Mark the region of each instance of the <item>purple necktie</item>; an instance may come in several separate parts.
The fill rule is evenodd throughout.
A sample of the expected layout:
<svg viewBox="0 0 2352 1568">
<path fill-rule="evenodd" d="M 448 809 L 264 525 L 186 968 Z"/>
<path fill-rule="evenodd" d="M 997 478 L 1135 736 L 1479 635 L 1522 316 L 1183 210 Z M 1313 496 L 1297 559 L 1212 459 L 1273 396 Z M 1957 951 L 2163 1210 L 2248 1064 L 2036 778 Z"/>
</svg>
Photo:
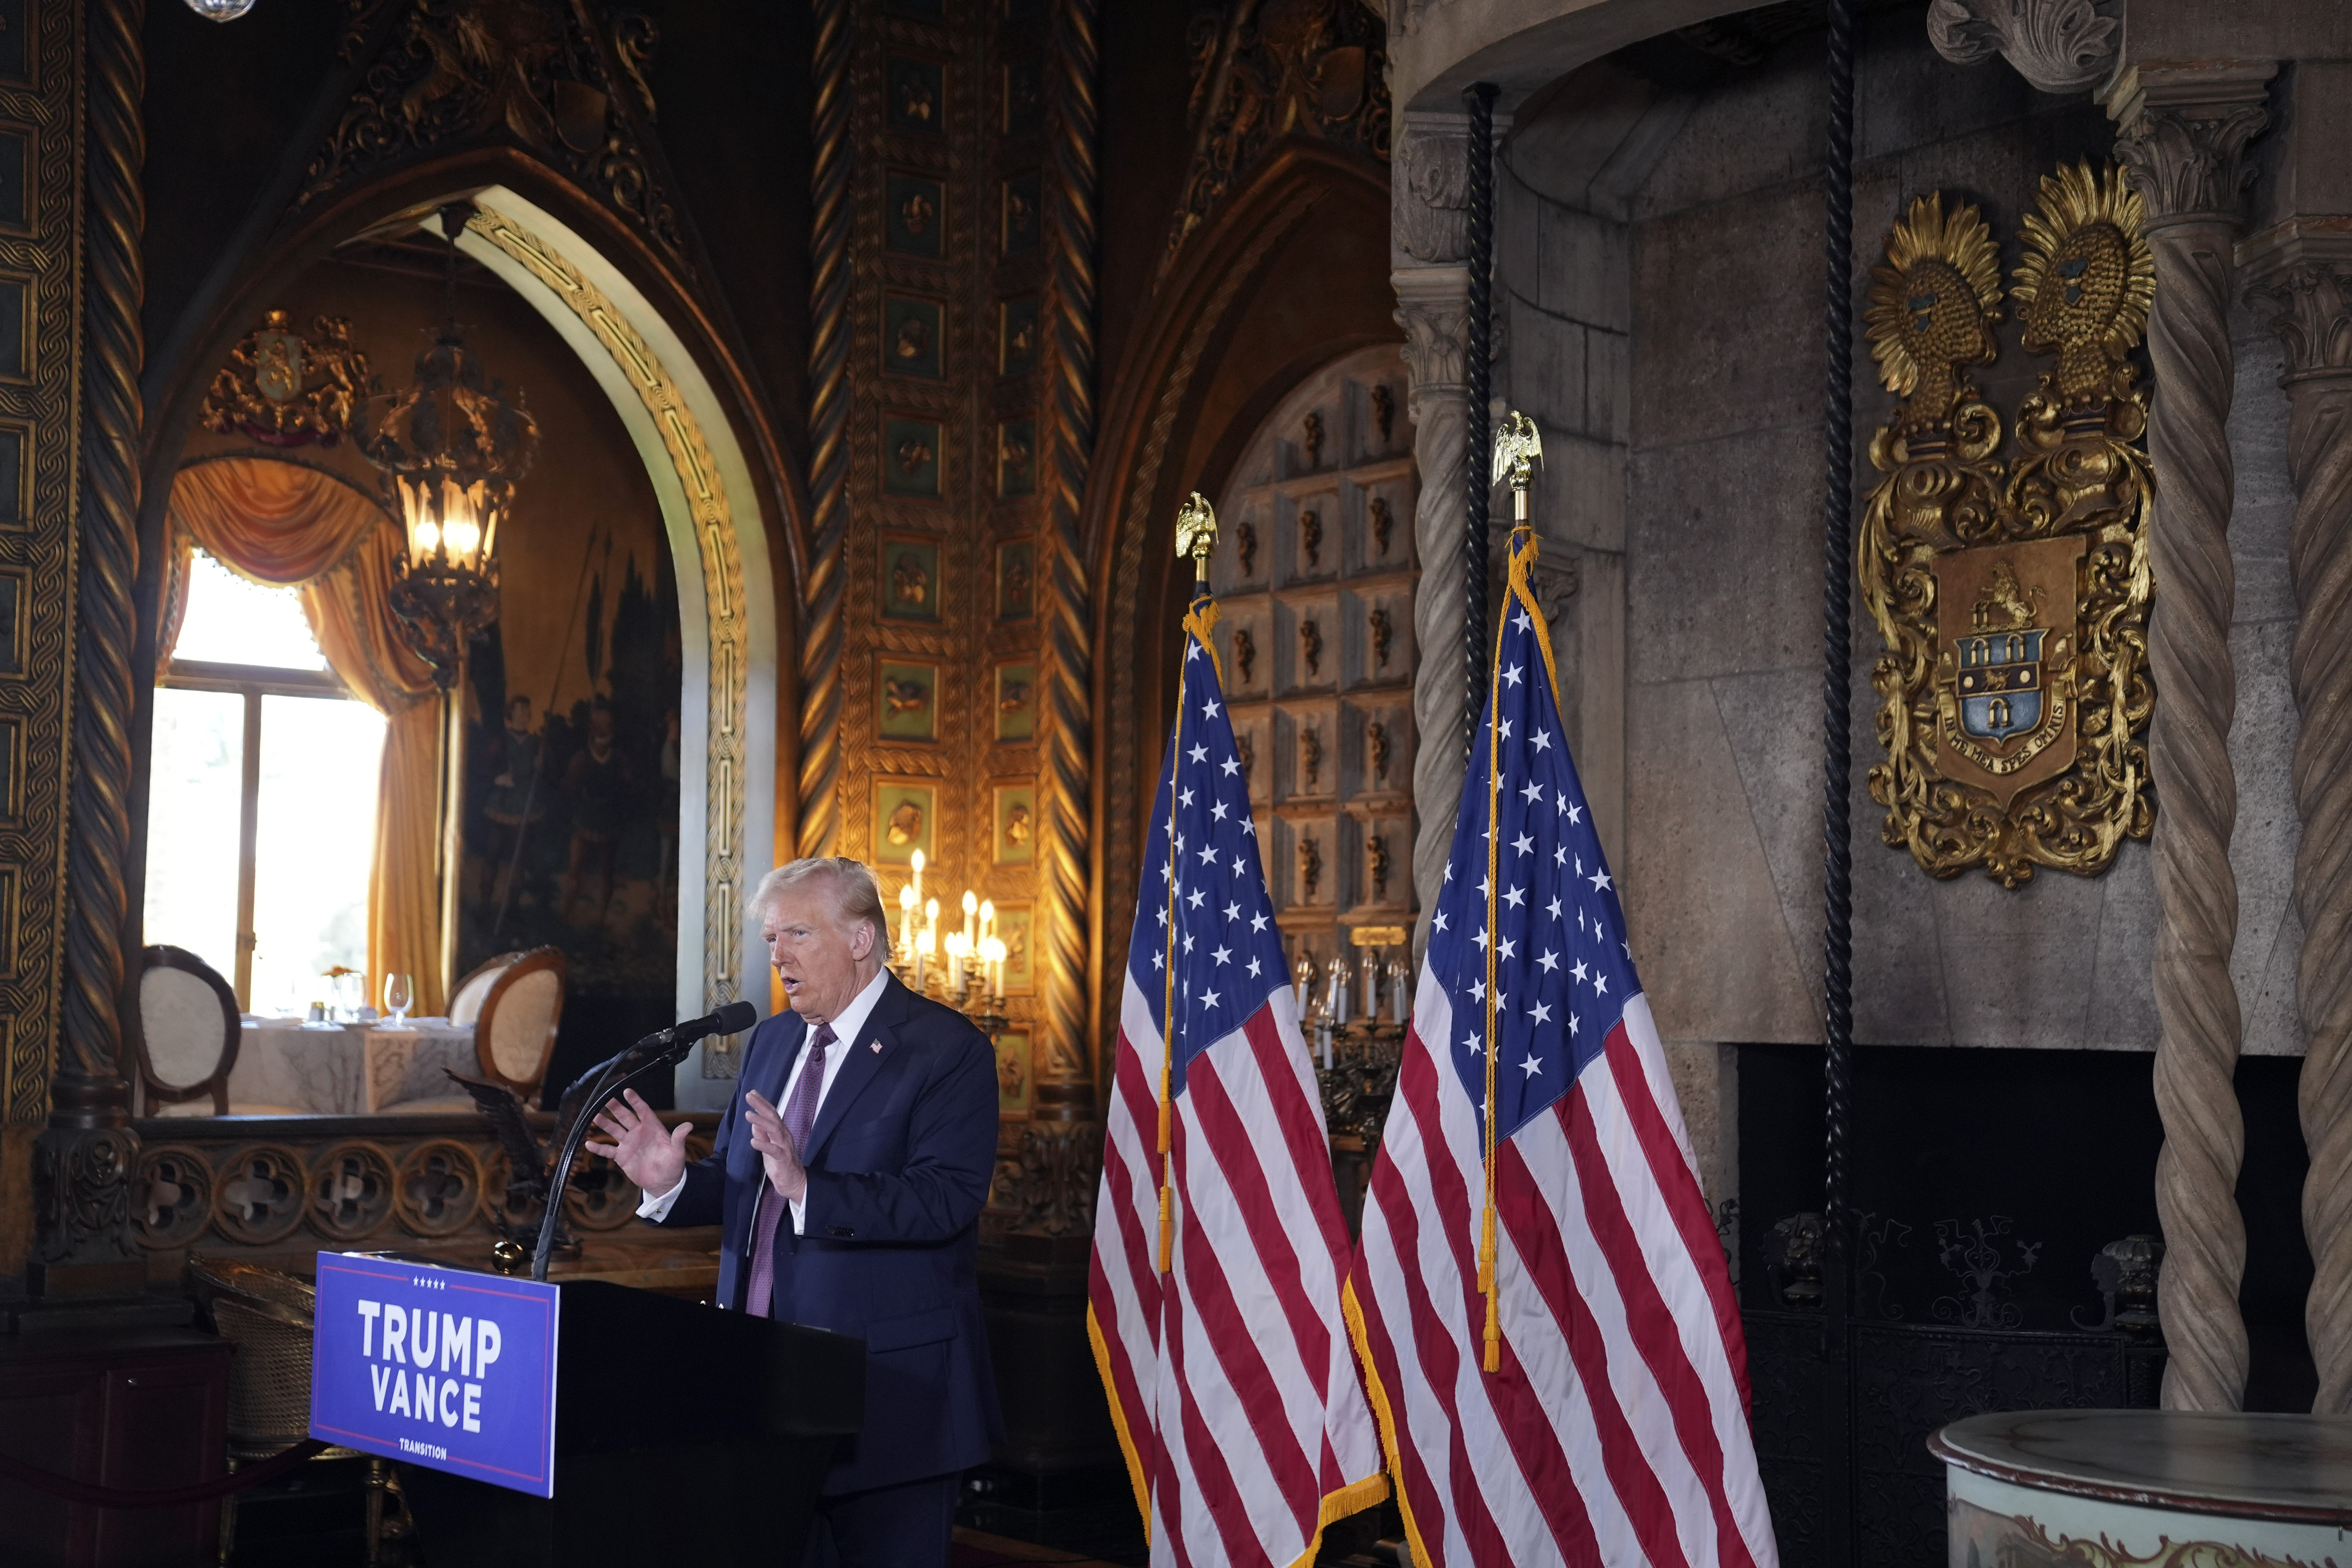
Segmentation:
<svg viewBox="0 0 2352 1568">
<path fill-rule="evenodd" d="M 795 1152 L 805 1161 L 809 1139 L 824 1082 L 826 1051 L 837 1037 L 830 1024 L 820 1025 L 812 1038 L 809 1053 L 782 1114 Z M 775 1237 L 783 1215 L 768 1214 L 773 1189 L 762 1169 L 753 1220 L 755 1248 L 746 1310 L 754 1316 L 772 1315 Z"/>
</svg>

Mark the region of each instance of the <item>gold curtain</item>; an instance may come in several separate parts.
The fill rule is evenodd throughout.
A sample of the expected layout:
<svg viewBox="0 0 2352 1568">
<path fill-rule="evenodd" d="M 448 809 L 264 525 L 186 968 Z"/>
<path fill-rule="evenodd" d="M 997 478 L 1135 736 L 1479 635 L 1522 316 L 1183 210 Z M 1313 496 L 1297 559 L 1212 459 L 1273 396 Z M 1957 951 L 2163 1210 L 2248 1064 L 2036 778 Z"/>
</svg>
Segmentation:
<svg viewBox="0 0 2352 1568">
<path fill-rule="evenodd" d="M 158 666 L 168 663 L 184 611 L 190 555 L 199 546 L 233 571 L 261 584 L 299 586 L 304 613 L 331 668 L 354 693 L 386 717 L 368 908 L 368 971 L 372 987 L 391 972 L 412 974 L 418 1015 L 444 1011 L 437 872 L 441 709 L 429 670 L 400 640 L 387 598 L 402 543 L 397 528 L 375 501 L 339 477 L 284 460 L 236 457 L 190 466 L 175 476 L 170 505 L 173 552 Z"/>
</svg>

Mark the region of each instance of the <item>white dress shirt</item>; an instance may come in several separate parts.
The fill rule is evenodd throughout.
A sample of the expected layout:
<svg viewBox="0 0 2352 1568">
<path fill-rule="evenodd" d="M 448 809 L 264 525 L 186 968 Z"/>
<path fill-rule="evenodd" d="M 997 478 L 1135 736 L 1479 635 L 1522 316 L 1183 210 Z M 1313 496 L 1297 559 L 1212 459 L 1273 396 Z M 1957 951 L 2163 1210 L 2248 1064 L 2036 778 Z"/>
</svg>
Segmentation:
<svg viewBox="0 0 2352 1568">
<path fill-rule="evenodd" d="M 813 1130 L 824 1099 L 889 979 L 887 969 L 876 976 L 830 1024 L 837 1038 L 828 1049 L 811 1122 Z M 687 1183 L 684 1175 L 665 1194 L 646 1195 L 637 1211 L 638 1215 L 656 1222 L 664 1219 Z M 780 1114 L 790 1100 L 812 1054 L 803 1047 L 776 1104 Z M 803 1234 L 803 1201 L 788 1200 L 794 1234 Z"/>
</svg>

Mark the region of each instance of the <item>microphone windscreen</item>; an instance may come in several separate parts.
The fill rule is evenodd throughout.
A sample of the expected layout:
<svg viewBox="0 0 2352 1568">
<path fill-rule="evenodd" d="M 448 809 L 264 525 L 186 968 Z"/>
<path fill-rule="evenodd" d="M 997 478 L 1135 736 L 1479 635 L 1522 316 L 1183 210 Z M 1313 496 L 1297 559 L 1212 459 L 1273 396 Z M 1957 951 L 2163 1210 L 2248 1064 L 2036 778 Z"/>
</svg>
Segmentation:
<svg viewBox="0 0 2352 1568">
<path fill-rule="evenodd" d="M 712 1016 L 717 1026 L 712 1033 L 721 1035 L 731 1035 L 751 1027 L 757 1022 L 757 1013 L 752 1004 L 747 1001 L 738 1000 L 717 1010 Z"/>
</svg>

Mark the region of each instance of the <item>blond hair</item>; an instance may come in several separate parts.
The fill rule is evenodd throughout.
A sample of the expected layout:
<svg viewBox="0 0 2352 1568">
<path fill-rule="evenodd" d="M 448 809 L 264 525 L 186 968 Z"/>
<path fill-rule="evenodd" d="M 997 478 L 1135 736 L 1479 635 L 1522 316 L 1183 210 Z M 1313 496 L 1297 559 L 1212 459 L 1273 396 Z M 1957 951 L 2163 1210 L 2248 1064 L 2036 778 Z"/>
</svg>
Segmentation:
<svg viewBox="0 0 2352 1568">
<path fill-rule="evenodd" d="M 755 923 L 763 920 L 772 904 L 783 894 L 818 878 L 829 879 L 835 889 L 843 930 L 853 931 L 860 923 L 871 925 L 877 943 L 886 946 L 889 939 L 887 916 L 878 884 L 869 867 L 848 857 L 820 857 L 798 859 L 771 869 L 760 881 L 746 907 L 747 919 Z"/>
</svg>

